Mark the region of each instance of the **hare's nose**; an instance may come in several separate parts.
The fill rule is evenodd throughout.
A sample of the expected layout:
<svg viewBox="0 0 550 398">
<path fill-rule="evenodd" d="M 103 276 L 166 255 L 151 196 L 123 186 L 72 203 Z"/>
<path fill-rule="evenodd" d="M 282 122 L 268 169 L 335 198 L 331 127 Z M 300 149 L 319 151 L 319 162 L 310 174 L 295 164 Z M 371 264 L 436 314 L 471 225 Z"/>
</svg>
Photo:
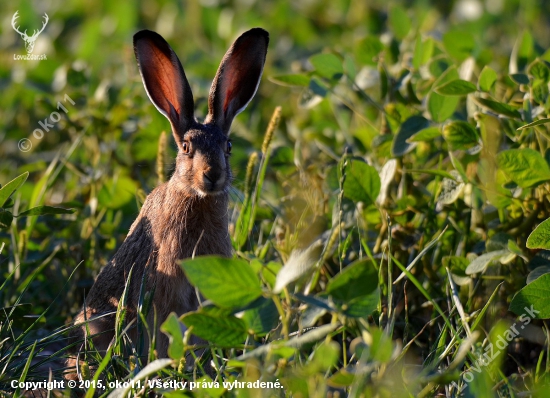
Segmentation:
<svg viewBox="0 0 550 398">
<path fill-rule="evenodd" d="M 210 170 L 203 173 L 203 175 L 204 181 L 207 186 L 208 184 L 210 189 L 214 189 L 216 184 L 220 179 L 222 175 L 222 173 L 218 170 L 214 170 Z"/>
</svg>

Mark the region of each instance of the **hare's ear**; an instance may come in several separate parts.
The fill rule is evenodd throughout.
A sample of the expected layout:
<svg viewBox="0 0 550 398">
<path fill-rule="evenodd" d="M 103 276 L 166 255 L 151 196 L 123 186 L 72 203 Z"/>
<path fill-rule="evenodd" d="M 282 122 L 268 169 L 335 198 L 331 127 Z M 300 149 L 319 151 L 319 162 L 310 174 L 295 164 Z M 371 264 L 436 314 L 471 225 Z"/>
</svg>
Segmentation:
<svg viewBox="0 0 550 398">
<path fill-rule="evenodd" d="M 254 28 L 242 34 L 233 44 L 227 52 L 222 60 L 212 85 L 209 96 L 209 113 L 204 123 L 214 123 L 221 128 L 225 134 L 229 134 L 229 130 L 234 117 L 243 110 L 253 97 L 258 87 L 263 70 L 269 41 L 269 34 L 261 28 Z"/>
<path fill-rule="evenodd" d="M 133 39 L 134 45 L 134 50 L 143 83 L 150 99 L 155 106 L 171 123 L 176 142 L 180 145 L 184 133 L 194 120 L 194 103 L 192 93 L 179 59 L 165 40 L 157 33 L 147 30 L 142 30 L 135 34 Z"/>
</svg>

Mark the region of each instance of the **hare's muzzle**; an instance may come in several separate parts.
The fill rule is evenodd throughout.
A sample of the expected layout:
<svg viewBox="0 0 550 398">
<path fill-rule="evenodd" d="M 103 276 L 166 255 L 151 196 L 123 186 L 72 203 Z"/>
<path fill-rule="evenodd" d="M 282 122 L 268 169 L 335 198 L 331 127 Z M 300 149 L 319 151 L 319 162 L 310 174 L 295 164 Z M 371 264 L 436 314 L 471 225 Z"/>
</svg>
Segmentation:
<svg viewBox="0 0 550 398">
<path fill-rule="evenodd" d="M 203 172 L 203 185 L 206 192 L 210 194 L 214 194 L 218 192 L 218 191 L 222 191 L 225 184 L 225 174 L 220 171 L 221 170 L 212 169 L 211 170 Z"/>
</svg>

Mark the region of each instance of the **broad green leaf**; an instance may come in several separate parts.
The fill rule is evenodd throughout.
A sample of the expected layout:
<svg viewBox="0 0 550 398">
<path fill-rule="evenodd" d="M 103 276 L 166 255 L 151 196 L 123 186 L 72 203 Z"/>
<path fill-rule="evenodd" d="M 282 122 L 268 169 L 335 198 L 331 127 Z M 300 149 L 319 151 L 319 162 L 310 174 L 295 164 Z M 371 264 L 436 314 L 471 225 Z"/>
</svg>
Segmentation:
<svg viewBox="0 0 550 398">
<path fill-rule="evenodd" d="M 536 79 L 543 81 L 544 83 L 548 83 L 550 79 L 550 70 L 546 64 L 538 59 L 531 63 L 531 64 L 528 69 L 528 73 L 534 77 Z"/>
<path fill-rule="evenodd" d="M 360 65 L 376 65 L 377 63 L 376 58 L 378 58 L 379 54 L 384 50 L 384 46 L 380 40 L 377 36 L 367 36 L 359 42 L 355 49 L 355 57 Z"/>
<path fill-rule="evenodd" d="M 312 56 L 309 60 L 314 67 L 317 73 L 323 77 L 330 79 L 338 79 L 342 76 L 344 72 L 342 62 L 338 56 L 331 54 L 319 54 Z"/>
<path fill-rule="evenodd" d="M 549 123 L 550 123 L 550 118 L 542 118 L 544 119 L 540 119 L 526 125 L 522 126 L 517 129 L 518 131 L 544 124 Z"/>
<path fill-rule="evenodd" d="M 487 253 L 482 255 L 478 257 L 470 263 L 466 269 L 465 273 L 468 275 L 479 273 L 483 273 L 492 262 L 497 260 L 506 255 L 510 253 L 507 249 L 505 250 L 500 250 Z"/>
<path fill-rule="evenodd" d="M 514 73 L 516 74 L 511 74 L 510 77 L 513 81 L 519 84 L 529 85 L 529 77 L 526 75 L 522 73 Z"/>
<path fill-rule="evenodd" d="M 479 77 L 478 81 L 478 85 L 479 89 L 483 91 L 488 92 L 491 90 L 497 79 L 497 75 L 495 71 L 490 67 L 489 66 L 485 66 L 482 70 Z"/>
<path fill-rule="evenodd" d="M 510 304 L 510 310 L 521 317 L 522 316 L 529 318 L 542 319 L 546 319 L 550 318 L 550 274 L 544 274 L 520 290 L 513 298 Z"/>
<path fill-rule="evenodd" d="M 175 360 L 179 360 L 183 357 L 184 353 L 183 335 L 178 318 L 173 311 L 167 318 L 165 322 L 160 326 L 161 331 L 168 335 L 170 343 L 169 342 L 168 353 L 169 357 Z"/>
<path fill-rule="evenodd" d="M 511 149 L 500 152 L 497 156 L 497 162 L 500 169 L 502 169 L 507 176 L 518 185 L 523 188 L 528 188 L 539 183 L 550 180 L 550 168 L 545 160 L 539 152 L 529 148 Z"/>
<path fill-rule="evenodd" d="M 510 117 L 512 118 L 521 119 L 521 115 L 519 111 L 515 108 L 509 105 L 499 102 L 487 99 L 481 98 L 474 98 L 482 107 L 487 108 L 495 112 L 495 113 Z"/>
<path fill-rule="evenodd" d="M 416 143 L 412 143 L 408 142 L 411 137 L 420 131 L 429 127 L 430 122 L 422 116 L 412 116 L 405 121 L 401 126 L 394 138 L 392 148 L 392 156 L 397 157 L 402 156 L 414 149 L 416 147 Z"/>
<path fill-rule="evenodd" d="M 526 244 L 527 248 L 532 249 L 543 249 L 550 250 L 550 218 L 544 221 L 537 226 L 531 233 L 528 238 Z"/>
<path fill-rule="evenodd" d="M 441 136 L 441 131 L 439 127 L 430 127 L 423 129 L 416 133 L 406 141 L 411 142 L 433 141 L 436 138 Z"/>
<path fill-rule="evenodd" d="M 367 206 L 375 203 L 377 197 L 380 191 L 381 183 L 379 175 L 375 168 L 362 161 L 354 159 L 350 159 L 345 169 L 346 176 L 343 188 L 344 190 L 344 196 L 356 202 L 363 202 Z"/>
<path fill-rule="evenodd" d="M 329 281 L 326 288 L 326 293 L 337 299 L 344 301 L 348 301 L 358 297 L 367 295 L 374 291 L 378 285 L 378 271 L 372 265 L 371 260 L 359 260 L 346 267 L 338 274 Z"/>
<path fill-rule="evenodd" d="M 345 316 L 353 318 L 365 318 L 371 315 L 378 307 L 380 300 L 380 294 L 378 286 L 374 291 L 367 295 L 363 296 L 357 297 L 347 302 L 336 300 L 336 305 L 338 305 L 339 309 Z"/>
<path fill-rule="evenodd" d="M 279 319 L 279 314 L 273 301 L 262 298 L 262 304 L 259 306 L 245 311 L 242 319 L 245 321 L 249 329 L 254 332 L 255 335 L 263 336 L 276 327 Z"/>
<path fill-rule="evenodd" d="M 189 328 L 193 327 L 193 334 L 198 336 L 219 346 L 226 347 L 231 347 L 244 344 L 247 334 L 247 328 L 244 321 L 232 315 L 223 316 L 199 312 L 191 312 L 182 316 L 182 322 Z"/>
<path fill-rule="evenodd" d="M 434 40 L 429 37 L 422 41 L 421 35 L 418 35 L 417 38 L 413 58 L 413 66 L 417 69 L 429 62 L 432 56 L 434 47 Z"/>
<path fill-rule="evenodd" d="M 25 172 L 4 185 L 0 189 L 0 207 L 3 207 L 11 195 L 25 182 L 28 177 L 29 173 Z"/>
<path fill-rule="evenodd" d="M 284 86 L 291 86 L 289 87 L 296 86 L 306 87 L 309 85 L 310 79 L 308 76 L 299 74 L 289 74 L 287 75 L 283 75 L 273 76 L 269 77 L 269 80 L 277 84 Z"/>
<path fill-rule="evenodd" d="M 480 137 L 476 129 L 472 125 L 467 122 L 461 121 L 457 121 L 447 124 L 443 130 L 443 136 L 453 150 L 459 149 L 463 150 L 468 149 L 480 143 Z"/>
<path fill-rule="evenodd" d="M 428 103 L 428 109 L 433 121 L 440 123 L 449 118 L 454 112 L 461 98 L 454 96 L 443 96 L 433 91 L 429 94 Z M 434 84 L 434 88 L 438 87 L 448 82 L 458 79 L 459 77 L 456 67 L 452 66 L 445 70 Z"/>
<path fill-rule="evenodd" d="M 371 260 L 359 260 L 347 267 L 328 282 L 326 292 L 321 296 L 330 295 L 333 301 L 342 313 L 350 317 L 368 317 L 377 307 L 379 302 L 378 281 L 378 271 L 372 267 Z"/>
<path fill-rule="evenodd" d="M 439 94 L 449 96 L 461 96 L 476 91 L 476 87 L 474 84 L 464 80 L 458 79 L 446 83 L 436 88 L 435 91 Z"/>
<path fill-rule="evenodd" d="M 389 24 L 390 28 L 398 40 L 403 40 L 408 33 L 411 27 L 411 22 L 409 18 L 405 9 L 399 6 L 394 6 L 390 9 L 389 16 Z"/>
<path fill-rule="evenodd" d="M 50 215 L 53 214 L 72 214 L 76 210 L 49 206 L 37 206 L 27 210 L 20 213 L 17 217 L 30 216 Z"/>
<path fill-rule="evenodd" d="M 247 262 L 237 259 L 232 259 L 214 256 L 205 256 L 182 261 L 181 265 L 190 282 L 199 289 L 204 296 L 220 307 L 227 308 L 242 307 L 257 298 L 262 294 L 259 279 Z"/>
<path fill-rule="evenodd" d="M 463 31 L 449 31 L 443 35 L 443 43 L 448 54 L 460 61 L 462 61 L 469 57 L 472 53 L 475 47 L 475 41 L 473 36 L 471 33 Z"/>
</svg>

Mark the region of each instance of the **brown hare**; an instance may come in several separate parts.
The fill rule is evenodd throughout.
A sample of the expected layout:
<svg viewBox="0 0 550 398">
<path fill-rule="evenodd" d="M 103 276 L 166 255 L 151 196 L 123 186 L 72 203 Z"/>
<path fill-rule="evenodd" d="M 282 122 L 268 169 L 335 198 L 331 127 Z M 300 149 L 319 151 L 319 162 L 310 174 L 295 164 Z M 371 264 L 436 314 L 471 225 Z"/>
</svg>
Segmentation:
<svg viewBox="0 0 550 398">
<path fill-rule="evenodd" d="M 83 341 L 89 331 L 96 349 L 105 353 L 114 336 L 115 315 L 130 269 L 132 273 L 127 298 L 127 321 L 135 320 L 142 279 L 146 276 L 146 289 L 154 292 L 147 322 L 152 331 L 155 311 L 159 325 L 172 312 L 180 315 L 198 308 L 198 299 L 195 289 L 190 285 L 178 263 L 180 259 L 209 254 L 232 256 L 232 248 L 228 230 L 228 194 L 232 176 L 229 164 L 231 145 L 229 134 L 231 124 L 235 116 L 243 110 L 253 97 L 258 87 L 264 66 L 269 39 L 268 33 L 260 28 L 254 28 L 242 34 L 232 45 L 223 58 L 211 87 L 208 100 L 208 113 L 203 124 L 195 120 L 193 96 L 180 61 L 166 41 L 157 33 L 146 30 L 134 34 L 134 50 L 145 89 L 152 103 L 170 122 L 174 138 L 178 148 L 175 170 L 169 181 L 159 186 L 148 195 L 124 242 L 108 264 L 102 269 L 87 296 L 84 308 L 75 318 L 71 341 Z M 168 337 L 156 330 L 158 357 L 167 357 Z M 68 360 L 68 366 L 74 367 L 77 362 L 75 355 Z M 135 328 L 129 332 L 131 338 L 136 336 Z M 76 373 L 70 373 L 67 378 L 76 378 Z"/>
</svg>

